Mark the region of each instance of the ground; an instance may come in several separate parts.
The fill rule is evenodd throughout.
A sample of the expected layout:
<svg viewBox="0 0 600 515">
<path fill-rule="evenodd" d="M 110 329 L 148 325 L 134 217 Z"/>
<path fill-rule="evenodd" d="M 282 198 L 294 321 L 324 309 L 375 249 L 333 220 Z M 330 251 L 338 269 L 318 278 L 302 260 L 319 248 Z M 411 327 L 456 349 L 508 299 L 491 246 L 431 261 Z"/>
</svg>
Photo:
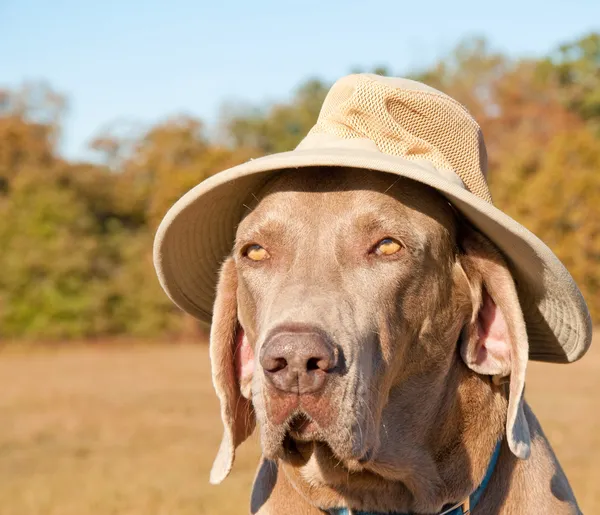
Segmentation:
<svg viewBox="0 0 600 515">
<path fill-rule="evenodd" d="M 57 348 L 4 350 L 0 354 L 0 512 L 4 515 L 209 515 L 247 513 L 250 488 L 258 456 L 257 440 L 248 441 L 240 450 L 233 473 L 221 486 L 208 485 L 208 473 L 221 436 L 218 406 L 210 381 L 207 348 L 202 345 L 167 344 L 123 346 L 116 345 L 72 346 L 66 344 Z M 599 340 L 582 362 L 569 366 L 534 364 L 530 366 L 526 396 L 540 420 L 571 482 L 584 513 L 600 513 L 600 344 Z"/>
</svg>

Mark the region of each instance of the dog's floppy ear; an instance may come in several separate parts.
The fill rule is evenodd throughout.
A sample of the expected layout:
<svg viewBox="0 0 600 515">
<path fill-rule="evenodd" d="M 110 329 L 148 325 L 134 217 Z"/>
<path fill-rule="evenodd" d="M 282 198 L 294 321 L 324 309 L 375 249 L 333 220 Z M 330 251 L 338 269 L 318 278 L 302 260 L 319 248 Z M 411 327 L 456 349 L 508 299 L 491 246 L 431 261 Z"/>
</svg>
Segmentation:
<svg viewBox="0 0 600 515">
<path fill-rule="evenodd" d="M 217 484 L 227 477 L 232 468 L 236 449 L 252 432 L 255 426 L 255 416 L 251 401 L 242 394 L 241 384 L 245 384 L 244 391 L 249 398 L 247 390 L 249 383 L 248 376 L 252 374 L 253 360 L 252 351 L 238 322 L 237 309 L 237 273 L 234 260 L 230 257 L 225 261 L 221 270 L 214 307 L 210 339 L 210 353 L 213 383 L 221 406 L 221 414 L 224 430 L 222 441 L 210 474 L 210 483 Z"/>
<path fill-rule="evenodd" d="M 498 384 L 504 381 L 509 380 L 509 396 L 506 427 L 507 442 L 512 452 L 518 457 L 524 459 L 530 455 L 530 436 L 528 424 L 523 411 L 523 395 L 528 354 L 528 339 L 526 327 L 513 278 L 503 257 L 494 245 L 486 238 L 471 227 L 465 227 L 460 242 L 463 251 L 459 259 L 469 283 L 473 308 L 471 317 L 465 327 L 461 344 L 461 355 L 466 365 L 477 373 L 493 376 L 494 383 Z"/>
</svg>

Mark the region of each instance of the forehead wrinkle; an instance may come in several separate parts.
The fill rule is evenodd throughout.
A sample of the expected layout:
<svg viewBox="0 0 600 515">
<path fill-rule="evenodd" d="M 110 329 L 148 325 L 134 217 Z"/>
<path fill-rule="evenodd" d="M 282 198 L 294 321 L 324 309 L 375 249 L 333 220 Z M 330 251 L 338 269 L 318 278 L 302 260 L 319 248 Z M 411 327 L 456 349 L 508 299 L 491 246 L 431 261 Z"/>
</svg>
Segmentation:
<svg viewBox="0 0 600 515">
<path fill-rule="evenodd" d="M 406 214 L 407 221 L 421 238 L 423 248 L 430 246 L 440 239 L 434 235 L 441 236 L 441 240 L 448 236 L 453 239 L 456 217 L 450 203 L 441 194 L 430 187 L 406 179 L 398 184 L 394 183 L 387 195 L 397 200 Z M 426 230 L 419 230 L 421 227 Z"/>
<path fill-rule="evenodd" d="M 256 239 L 275 239 L 290 238 L 303 232 L 302 230 L 303 221 L 299 215 L 298 210 L 293 208 L 292 203 L 288 198 L 274 198 L 270 195 L 266 198 L 262 199 L 252 212 L 247 215 L 238 226 L 236 234 L 236 246 L 243 244 L 241 240 Z"/>
<path fill-rule="evenodd" d="M 369 232 L 378 230 L 394 233 L 399 237 L 409 238 L 402 243 L 409 244 L 415 250 L 421 250 L 425 248 L 428 236 L 427 231 L 420 230 L 416 218 L 410 215 L 416 211 L 404 205 L 403 198 L 404 194 L 393 196 L 380 192 L 366 191 L 363 196 L 363 204 L 369 206 L 356 214 L 352 221 L 362 230 Z M 380 209 L 374 208 L 374 204 L 378 204 Z"/>
<path fill-rule="evenodd" d="M 353 224 L 361 230 L 368 232 L 373 232 L 380 230 L 398 229 L 399 224 L 397 219 L 391 219 L 380 212 L 368 211 L 356 215 L 353 219 Z"/>
<path fill-rule="evenodd" d="M 242 239 L 250 239 L 260 237 L 276 237 L 286 233 L 289 229 L 290 223 L 290 219 L 283 219 L 278 216 L 266 216 L 255 221 L 253 220 L 249 220 L 245 223 L 239 225 L 236 237 L 236 241 Z"/>
</svg>

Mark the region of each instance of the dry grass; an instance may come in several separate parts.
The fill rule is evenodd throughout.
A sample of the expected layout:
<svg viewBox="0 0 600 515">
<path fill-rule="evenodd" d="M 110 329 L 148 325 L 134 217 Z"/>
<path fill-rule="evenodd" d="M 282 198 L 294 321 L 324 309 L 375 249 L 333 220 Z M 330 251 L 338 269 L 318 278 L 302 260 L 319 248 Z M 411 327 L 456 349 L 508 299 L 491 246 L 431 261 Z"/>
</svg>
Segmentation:
<svg viewBox="0 0 600 515">
<path fill-rule="evenodd" d="M 0 510 L 3 515 L 83 515 L 112 514 L 145 515 L 230 514 L 247 512 L 249 493 L 258 454 L 256 441 L 242 446 L 234 472 L 221 487 L 213 487 L 207 484 L 209 468 L 220 439 L 221 428 L 218 416 L 218 406 L 210 384 L 206 347 L 182 345 L 130 347 L 85 347 L 5 352 L 0 355 L 0 451 Z M 585 513 L 600 513 L 600 435 L 599 431 L 600 341 L 583 362 L 567 367 L 534 364 L 531 368 L 527 394 L 571 481 Z"/>
</svg>

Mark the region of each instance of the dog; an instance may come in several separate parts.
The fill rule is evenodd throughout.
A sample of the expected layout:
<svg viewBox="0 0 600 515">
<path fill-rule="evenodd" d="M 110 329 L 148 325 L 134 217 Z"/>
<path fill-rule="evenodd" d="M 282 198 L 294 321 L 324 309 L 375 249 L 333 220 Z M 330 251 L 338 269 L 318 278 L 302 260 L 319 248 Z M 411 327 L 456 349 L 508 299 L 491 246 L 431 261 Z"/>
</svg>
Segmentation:
<svg viewBox="0 0 600 515">
<path fill-rule="evenodd" d="M 525 323 L 511 274 L 500 253 L 489 240 L 462 220 L 439 193 L 408 180 L 366 170 L 309 170 L 278 176 L 239 225 L 235 247 L 221 269 L 211 336 L 211 353 L 219 396 L 233 408 L 228 419 L 235 439 L 245 439 L 258 420 L 263 457 L 252 493 L 252 514 L 322 514 L 324 508 L 343 506 L 378 513 L 439 513 L 445 505 L 467 497 L 482 481 L 497 442 L 502 442 L 496 470 L 473 514 L 579 514 L 571 488 L 535 416 L 521 398 L 527 358 Z M 510 450 L 514 447 L 531 447 L 531 457 L 521 461 Z M 511 387 L 502 381 L 511 376 Z"/>
<path fill-rule="evenodd" d="M 327 96 L 316 124 L 295 150 L 252 160 L 210 177 L 184 195 L 166 214 L 155 237 L 154 262 L 161 285 L 178 307 L 211 324 L 210 353 L 213 378 L 225 431 L 209 479 L 218 484 L 232 471 L 236 448 L 258 427 L 262 451 L 250 502 L 252 515 L 371 515 L 388 514 L 487 515 L 580 514 L 570 485 L 524 395 L 528 359 L 568 364 L 582 357 L 591 343 L 591 322 L 585 301 L 566 269 L 543 242 L 493 205 L 486 179 L 486 154 L 481 131 L 464 107 L 443 93 L 411 80 L 356 74 L 338 80 Z"/>
</svg>

